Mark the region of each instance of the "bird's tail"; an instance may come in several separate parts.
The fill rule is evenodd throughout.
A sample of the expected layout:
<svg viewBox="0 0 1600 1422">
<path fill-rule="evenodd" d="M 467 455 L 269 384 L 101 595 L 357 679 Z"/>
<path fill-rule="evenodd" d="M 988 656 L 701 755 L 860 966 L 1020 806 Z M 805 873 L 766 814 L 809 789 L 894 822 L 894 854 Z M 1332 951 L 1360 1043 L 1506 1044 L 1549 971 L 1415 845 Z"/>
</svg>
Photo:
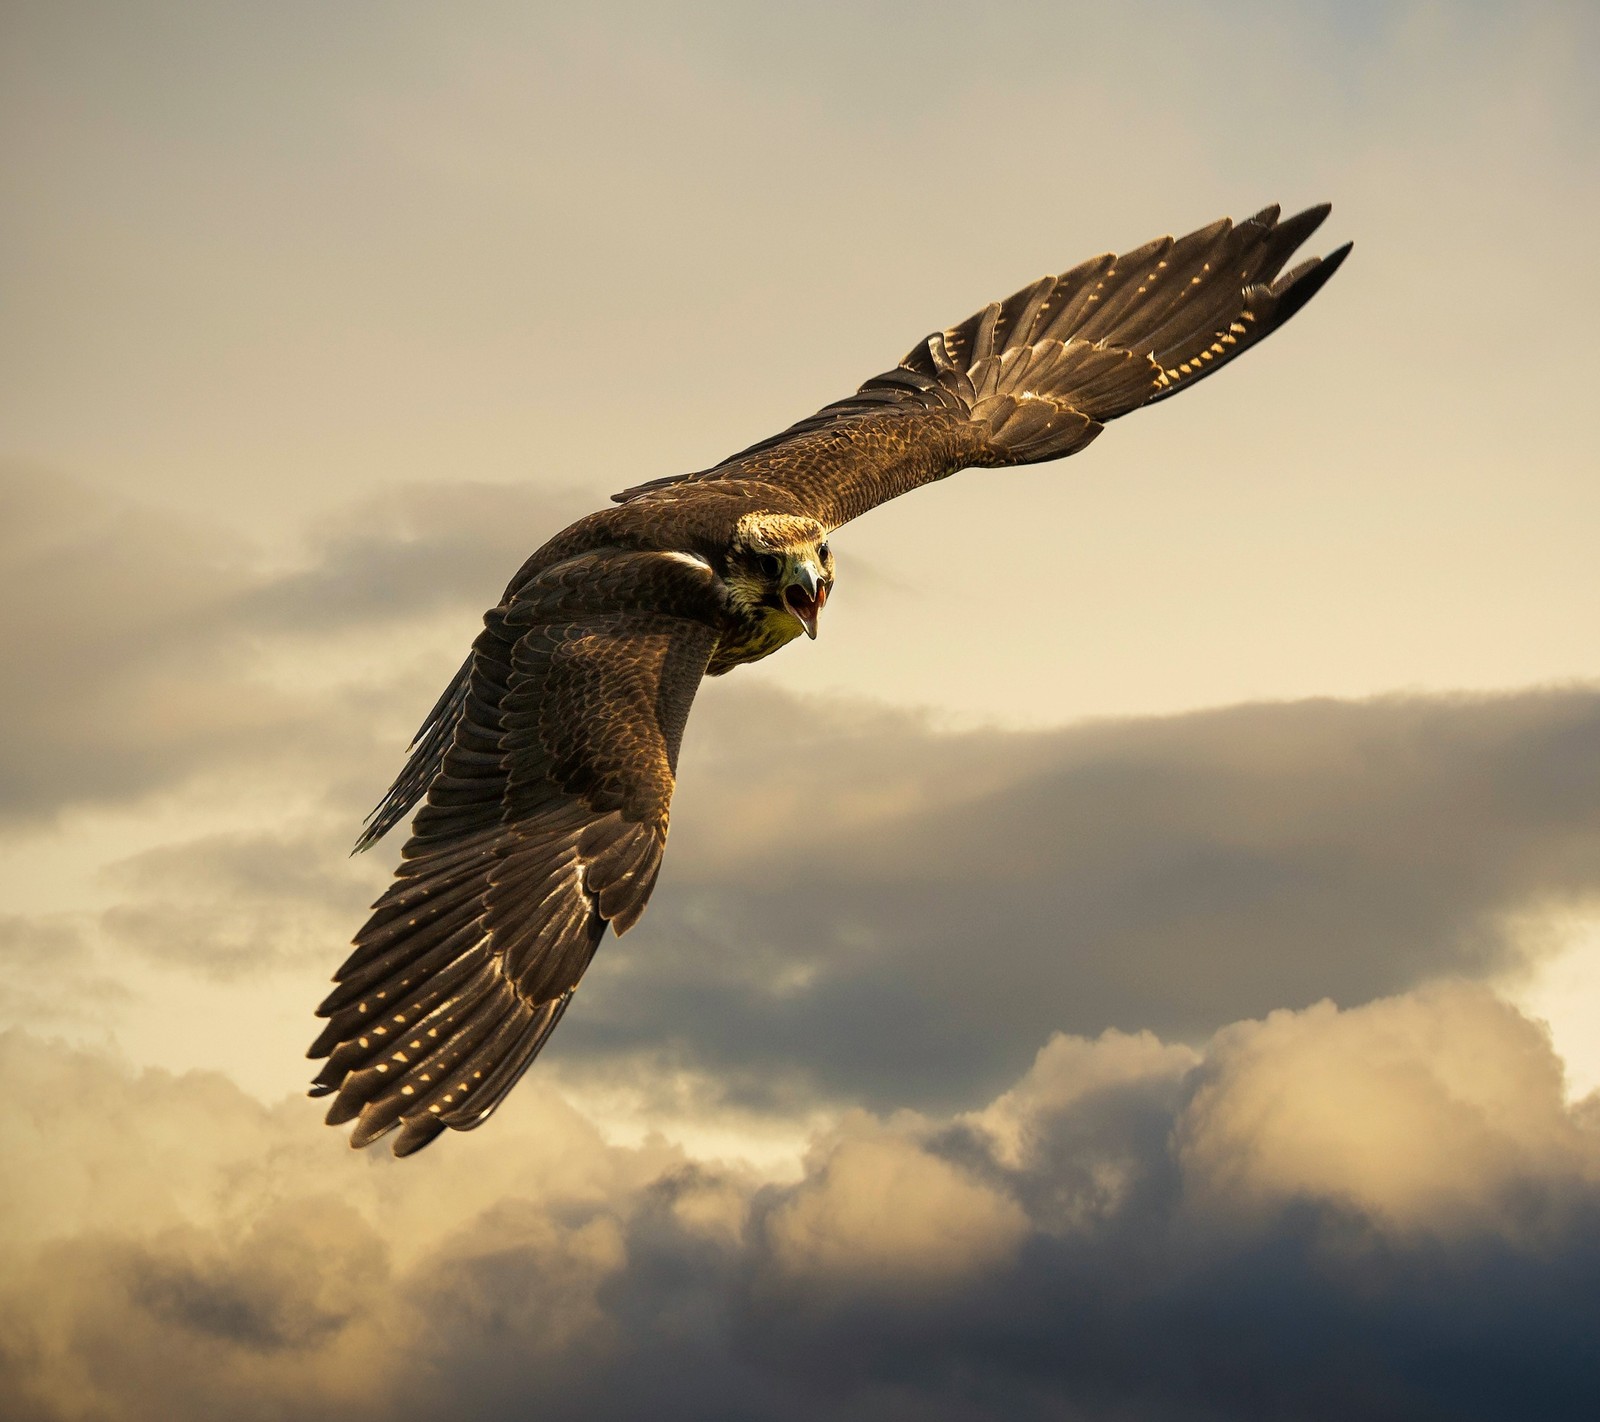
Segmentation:
<svg viewBox="0 0 1600 1422">
<path fill-rule="evenodd" d="M 1236 225 L 1226 218 L 1178 239 L 1165 236 L 1121 256 L 1106 254 L 1028 286 L 914 347 L 896 369 L 867 383 L 855 398 L 893 402 L 905 399 L 913 382 L 922 401 L 955 409 L 984 428 L 995 463 L 1029 463 L 1068 455 L 1089 442 L 1106 422 L 1188 388 L 1271 334 L 1309 301 L 1346 258 L 1350 244 L 1284 271 L 1283 266 L 1331 210 L 1320 204 L 1279 223 L 1275 205 Z"/>
</svg>

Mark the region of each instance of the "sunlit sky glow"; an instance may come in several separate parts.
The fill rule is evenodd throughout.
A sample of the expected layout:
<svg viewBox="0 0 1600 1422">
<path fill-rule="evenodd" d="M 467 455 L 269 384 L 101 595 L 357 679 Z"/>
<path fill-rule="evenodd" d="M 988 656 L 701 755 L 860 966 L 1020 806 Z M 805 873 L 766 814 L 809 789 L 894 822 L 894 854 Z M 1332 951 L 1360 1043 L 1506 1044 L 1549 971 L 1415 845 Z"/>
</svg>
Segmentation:
<svg viewBox="0 0 1600 1422">
<path fill-rule="evenodd" d="M 225 1417 L 1256 1418 L 1585 1416 L 1600 1375 L 1570 1326 L 1600 1306 L 1600 517 L 1592 314 L 1600 310 L 1600 20 L 1587 4 L 918 5 L 146 4 L 10 4 L 0 24 L 0 1064 L 7 1147 L 0 1160 L 0 1389 L 28 1420 Z M 1204 389 L 1130 418 L 1067 463 L 959 476 L 845 528 L 821 638 L 704 688 L 688 733 L 661 891 L 636 931 L 603 949 L 552 1046 L 490 1127 L 401 1164 L 351 1153 L 302 1094 L 311 1009 L 399 846 L 348 859 L 354 833 L 498 591 L 528 550 L 626 484 L 707 464 L 850 390 L 925 334 L 1050 269 L 1272 202 L 1335 205 L 1316 249 L 1355 239 L 1353 258 L 1304 314 Z"/>
</svg>

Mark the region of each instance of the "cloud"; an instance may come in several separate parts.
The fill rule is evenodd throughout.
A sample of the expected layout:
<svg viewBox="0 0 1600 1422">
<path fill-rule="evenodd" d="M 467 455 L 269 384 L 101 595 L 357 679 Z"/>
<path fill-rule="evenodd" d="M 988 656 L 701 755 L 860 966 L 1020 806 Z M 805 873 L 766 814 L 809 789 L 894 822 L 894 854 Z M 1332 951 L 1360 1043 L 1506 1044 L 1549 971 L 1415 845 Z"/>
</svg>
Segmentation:
<svg viewBox="0 0 1600 1422">
<path fill-rule="evenodd" d="M 670 1098 L 692 1079 L 702 1084 L 689 1115 L 716 1109 L 796 1116 L 815 1104 L 961 1111 L 1004 1090 L 1051 1031 L 1152 1030 L 1168 1041 L 1198 1041 L 1229 1022 L 1327 998 L 1348 1007 L 1448 974 L 1487 979 L 1548 948 L 1527 925 L 1556 912 L 1582 912 L 1600 893 L 1600 691 L 1578 686 L 1481 697 L 1409 697 L 1255 705 L 1038 732 L 942 731 L 915 714 L 715 682 L 703 688 L 685 747 L 666 869 L 645 923 L 622 940 L 607 941 L 540 1069 L 577 1084 L 609 1082 L 640 1097 L 638 1115 L 684 1106 Z M 199 773 L 249 777 L 239 829 L 166 829 L 98 875 L 109 904 L 74 930 L 154 962 L 215 979 L 295 967 L 307 1012 L 393 862 L 394 841 L 353 862 L 344 857 L 356 824 L 399 764 L 403 739 L 448 673 L 455 648 L 445 641 L 399 682 L 349 691 L 300 685 L 272 736 L 229 748 L 226 719 L 169 763 L 160 742 L 144 746 L 145 770 L 170 786 Z M 296 636 L 318 635 L 296 593 Z"/>
<path fill-rule="evenodd" d="M 1444 984 L 1340 1013 L 1329 1002 L 1227 1029 L 1215 1040 L 1203 1081 L 1185 1115 L 1178 1149 L 1198 1208 L 1249 1214 L 1306 1200 L 1356 1211 L 1395 1227 L 1444 1233 L 1477 1232 L 1509 1234 L 1544 1223 L 1543 1211 L 1591 1191 L 1600 1181 L 1600 1139 L 1563 1107 L 1562 1070 L 1540 1029 L 1482 988 Z"/>
<path fill-rule="evenodd" d="M 0 702 L 0 823 L 33 828 L 70 806 L 121 804 L 214 775 L 284 775 L 285 768 L 330 776 L 339 769 L 378 759 L 363 694 L 382 685 L 403 705 L 410 676 L 417 678 L 415 719 L 432 703 L 426 686 L 447 679 L 453 667 L 416 666 L 395 628 L 408 625 L 412 642 L 434 617 L 445 616 L 461 646 L 469 642 L 480 614 L 539 538 L 527 531 L 558 527 L 562 499 L 508 487 L 468 485 L 392 489 L 346 508 L 313 530 L 293 560 L 273 565 L 261 550 L 220 529 L 71 482 L 12 468 L 0 471 L 0 654 L 8 669 Z"/>
<path fill-rule="evenodd" d="M 1585 351 L 1528 337 L 1528 312 L 1593 307 L 1594 7 L 1225 7 L 1188 26 L 1153 8 L 1071 8 L 1027 3 L 1003 20 L 853 7 L 545 14 L 546 6 L 376 30 L 357 15 L 262 6 L 243 21 L 159 5 L 88 27 L 52 6 L 18 19 L 1 90 L 16 270 L 0 393 L 12 446 L 186 511 L 180 516 L 61 481 L 14 479 L 0 495 L 0 830 L 41 829 L 0 930 L 0 1009 L 51 1030 L 103 1032 L 115 1006 L 146 1055 L 298 1075 L 301 1026 L 385 862 L 344 863 L 343 848 L 506 575 L 581 504 L 518 489 L 380 486 L 460 470 L 526 478 L 530 455 L 595 492 L 710 460 L 832 398 L 926 330 L 1052 265 L 1260 201 L 1331 198 L 1359 257 L 1273 354 L 1101 443 L 1089 464 L 965 476 L 854 527 L 829 638 L 701 697 L 661 896 L 640 931 L 606 948 L 551 1052 L 492 1127 L 399 1168 L 345 1153 L 303 1100 L 269 1110 L 222 1075 L 142 1071 L 25 1035 L 0 1043 L 0 1410 L 28 1419 L 272 1417 L 1233 1418 L 1586 1416 L 1600 1390 L 1593 1101 L 1569 1111 L 1541 1033 L 1461 978 L 1498 977 L 1553 915 L 1593 910 L 1596 849 L 1594 690 L 1251 707 L 1040 734 L 941 734 L 920 718 L 760 694 L 737 682 L 852 688 L 1011 720 L 1393 686 L 1504 686 L 1594 670 L 1594 569 Z M 794 1181 L 706 1163 L 707 1122 L 798 1124 L 865 1104 L 821 1132 Z M 652 1139 L 623 1148 L 556 1095 L 566 1081 L 634 1092 L 639 1120 L 698 1127 L 701 1160 Z M 994 220 L 928 220 L 955 171 L 1017 198 Z M 257 523 L 294 527 L 336 487 L 369 492 L 284 547 L 261 547 Z M 1440 366 L 1452 350 L 1518 353 Z"/>
<path fill-rule="evenodd" d="M 176 520 L 69 483 L 8 473 L 0 487 L 0 651 L 8 670 L 0 710 L 7 732 L 0 754 L 0 800 L 7 820 L 35 820 L 70 802 L 130 797 L 208 761 L 226 757 L 301 724 L 299 709 L 252 678 L 241 640 L 224 636 L 227 609 L 244 584 L 228 542 Z"/>
<path fill-rule="evenodd" d="M 574 493 L 466 481 L 394 487 L 339 509 L 310 528 L 301 565 L 264 579 L 239 601 L 238 613 L 245 624 L 327 634 L 351 625 L 367 627 L 422 617 L 443 609 L 469 609 L 473 615 L 496 603 L 515 570 L 547 537 L 590 510 Z"/>
<path fill-rule="evenodd" d="M 955 1117 L 854 1114 L 816 1142 L 797 1181 L 775 1184 L 653 1144 L 621 1148 L 548 1093 L 520 1123 L 402 1163 L 340 1150 L 305 1102 L 265 1108 L 216 1075 L 140 1072 L 15 1031 L 0 1038 L 1 1188 L 10 1203 L 0 1235 L 0 1375 L 25 1418 L 193 1418 L 287 1411 L 319 1417 L 631 1417 L 652 1396 L 657 1416 L 1030 1418 L 1411 1417 L 1581 1416 L 1598 1367 L 1571 1335 L 1600 1299 L 1600 1128 L 1561 1102 L 1559 1066 L 1538 1029 L 1472 984 L 1444 984 L 1341 1013 L 1327 1004 L 1227 1026 L 1196 1053 L 1146 1036 L 1052 1037 L 1023 1076 L 982 1110 Z"/>
<path fill-rule="evenodd" d="M 1579 686 L 1482 697 L 1408 697 L 1256 705 L 1039 732 L 939 730 L 925 717 L 832 698 L 798 699 L 734 679 L 705 686 L 688 732 L 663 883 L 642 927 L 603 948 L 540 1071 L 574 1081 L 630 1083 L 641 1108 L 799 1115 L 815 1105 L 962 1111 L 1004 1090 L 1051 1031 L 1152 1030 L 1168 1041 L 1199 1041 L 1229 1022 L 1328 998 L 1347 1007 L 1447 974 L 1489 978 L 1529 951 L 1528 923 L 1600 896 L 1600 692 Z M 178 520 L 66 485 L 11 478 L 2 623 L 18 664 L 0 767 L 12 823 L 32 824 L 71 805 L 135 804 L 182 788 L 236 808 L 142 830 L 138 849 L 95 870 L 104 910 L 52 920 L 100 947 L 215 981 L 294 967 L 308 1011 L 383 879 L 394 844 L 351 864 L 344 849 L 446 677 L 485 599 L 551 512 L 542 497 L 500 488 L 395 490 L 331 515 L 280 563 Z M 470 556 L 485 527 L 500 541 L 485 558 Z M 689 1110 L 667 1098 L 696 1082 Z"/>
<path fill-rule="evenodd" d="M 767 1082 L 807 1078 L 823 1096 L 951 1111 L 999 1091 L 1052 1029 L 1095 1035 L 1108 1025 L 1197 1041 L 1228 1022 L 1329 998 L 1348 1007 L 1447 974 L 1488 977 L 1537 949 L 1526 922 L 1600 895 L 1600 693 L 1582 687 L 1473 698 L 1423 697 L 1262 705 L 1032 733 L 938 733 L 913 716 L 710 689 L 703 692 L 685 750 L 666 870 L 645 924 L 602 950 L 551 1054 L 559 1060 L 647 1050 L 722 1079 L 732 1097 L 759 1100 Z"/>
<path fill-rule="evenodd" d="M 806 1181 L 765 1218 L 765 1233 L 771 1256 L 785 1282 L 805 1288 L 845 1286 L 853 1290 L 904 1292 L 951 1285 L 1002 1264 L 1016 1251 L 1027 1231 L 1027 1219 L 1015 1201 L 963 1173 L 958 1167 L 922 1149 L 902 1133 L 875 1129 L 866 1120 L 847 1120 L 838 1135 L 810 1165 Z"/>
<path fill-rule="evenodd" d="M 309 824 L 289 825 L 281 832 L 212 834 L 153 848 L 108 865 L 102 877 L 123 896 L 99 916 L 99 929 L 117 946 L 135 950 L 152 960 L 221 980 L 287 967 L 327 966 L 336 946 L 350 937 L 369 903 L 381 892 L 382 866 L 348 858 L 350 834 L 326 816 Z"/>
<path fill-rule="evenodd" d="M 106 970 L 90 938 L 73 915 L 34 917 L 0 913 L 0 1021 L 58 1025 L 68 1024 L 95 1025 L 102 1023 L 107 1011 L 127 998 L 127 989 Z"/>
</svg>

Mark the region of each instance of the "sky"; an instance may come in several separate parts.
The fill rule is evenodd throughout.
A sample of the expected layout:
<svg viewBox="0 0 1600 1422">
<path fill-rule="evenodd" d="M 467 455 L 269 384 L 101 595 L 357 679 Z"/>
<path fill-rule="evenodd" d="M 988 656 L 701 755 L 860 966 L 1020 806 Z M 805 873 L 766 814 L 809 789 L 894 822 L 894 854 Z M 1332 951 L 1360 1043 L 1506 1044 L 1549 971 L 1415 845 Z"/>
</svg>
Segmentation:
<svg viewBox="0 0 1600 1422">
<path fill-rule="evenodd" d="M 1589 1417 L 1600 1386 L 1600 600 L 1592 235 L 1600 218 L 1600 15 L 1588 4 L 815 5 L 18 4 L 0 7 L 0 1272 L 0 1390 L 21 1422 L 242 1418 L 1117 1419 Z M 1202 389 L 1120 422 L 1071 462 L 962 474 L 844 528 L 821 637 L 703 688 L 686 736 L 664 876 L 641 925 L 603 948 L 550 1047 L 489 1126 L 403 1161 L 350 1150 L 303 1095 L 314 1004 L 399 854 L 395 836 L 356 860 L 347 849 L 502 585 L 532 548 L 630 483 L 705 466 L 851 390 L 922 337 L 1045 272 L 1229 214 L 1332 201 L 1318 251 L 1354 239 L 1351 261 L 1292 324 Z"/>
</svg>

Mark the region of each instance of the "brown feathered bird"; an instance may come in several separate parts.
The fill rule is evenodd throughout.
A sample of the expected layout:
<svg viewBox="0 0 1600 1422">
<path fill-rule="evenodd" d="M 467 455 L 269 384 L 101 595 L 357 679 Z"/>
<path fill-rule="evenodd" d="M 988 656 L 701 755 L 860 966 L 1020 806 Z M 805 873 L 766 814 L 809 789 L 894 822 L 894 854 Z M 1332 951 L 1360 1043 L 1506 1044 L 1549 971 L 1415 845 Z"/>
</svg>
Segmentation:
<svg viewBox="0 0 1600 1422">
<path fill-rule="evenodd" d="M 1350 248 L 1282 270 L 1329 210 L 1321 205 L 1280 222 L 1276 206 L 1236 225 L 1227 220 L 1047 277 L 916 345 L 897 366 L 798 424 L 705 470 L 636 486 L 548 541 L 517 572 L 462 667 L 419 729 L 408 764 L 371 816 L 357 849 L 372 845 L 425 796 L 393 885 L 378 901 L 318 1014 L 330 1019 L 308 1054 L 327 1058 L 312 1094 L 334 1093 L 328 1123 L 356 1122 L 350 1143 L 362 1147 L 397 1127 L 394 1154 L 411 1154 L 445 1130 L 478 1127 L 503 1100 L 558 1024 L 608 925 L 621 934 L 640 918 L 661 868 L 679 744 L 700 679 L 769 655 L 803 632 L 812 638 L 834 582 L 831 532 L 882 502 L 967 467 L 1051 461 L 1083 449 L 1109 421 L 1191 387 L 1284 324 L 1331 278 Z"/>
</svg>

